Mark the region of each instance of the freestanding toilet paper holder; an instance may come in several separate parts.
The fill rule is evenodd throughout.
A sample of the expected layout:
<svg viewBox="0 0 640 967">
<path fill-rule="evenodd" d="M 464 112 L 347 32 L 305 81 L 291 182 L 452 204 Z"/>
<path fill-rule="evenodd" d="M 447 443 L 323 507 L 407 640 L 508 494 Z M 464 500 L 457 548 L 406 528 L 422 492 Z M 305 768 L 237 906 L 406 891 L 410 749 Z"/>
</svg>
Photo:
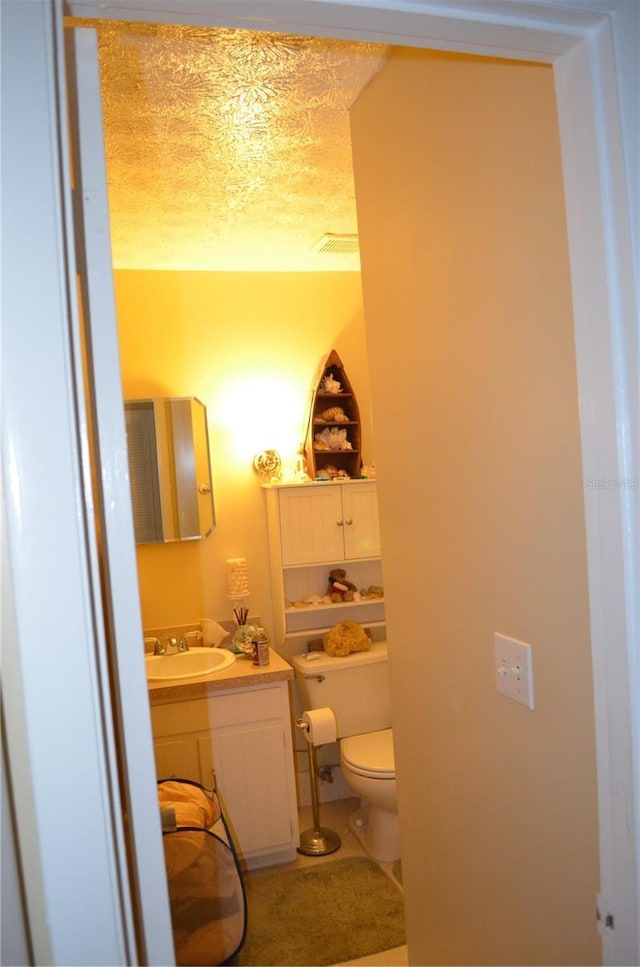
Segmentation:
<svg viewBox="0 0 640 967">
<path fill-rule="evenodd" d="M 312 802 L 313 826 L 300 833 L 300 843 L 296 851 L 304 855 L 315 856 L 326 855 L 336 851 L 341 845 L 340 836 L 334 831 L 320 826 L 318 787 L 316 748 L 310 740 L 309 735 L 309 724 L 303 719 L 298 719 L 295 725 L 306 733 L 305 737 L 307 741 L 309 760 L 310 785 Z"/>
</svg>

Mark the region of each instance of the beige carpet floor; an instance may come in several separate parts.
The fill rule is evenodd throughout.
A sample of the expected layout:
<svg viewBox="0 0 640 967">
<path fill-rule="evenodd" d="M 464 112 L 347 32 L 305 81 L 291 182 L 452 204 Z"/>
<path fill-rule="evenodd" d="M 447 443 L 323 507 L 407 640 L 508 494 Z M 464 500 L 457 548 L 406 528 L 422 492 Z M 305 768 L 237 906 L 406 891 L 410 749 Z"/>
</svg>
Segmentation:
<svg viewBox="0 0 640 967">
<path fill-rule="evenodd" d="M 365 857 L 353 857 L 324 863 L 320 866 L 271 873 L 247 882 L 247 935 L 244 945 L 232 962 L 236 967 L 324 967 L 401 946 L 405 943 L 403 894 L 398 885 L 373 861 Z"/>
</svg>

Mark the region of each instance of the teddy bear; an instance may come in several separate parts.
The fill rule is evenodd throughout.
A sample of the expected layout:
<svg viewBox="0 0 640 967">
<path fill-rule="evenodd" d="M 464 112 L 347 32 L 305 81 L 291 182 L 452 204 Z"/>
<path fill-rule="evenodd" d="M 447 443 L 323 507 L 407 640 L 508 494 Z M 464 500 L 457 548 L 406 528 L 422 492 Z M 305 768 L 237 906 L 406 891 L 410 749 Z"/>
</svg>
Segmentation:
<svg viewBox="0 0 640 967">
<path fill-rule="evenodd" d="M 326 593 L 335 604 L 344 601 L 349 602 L 354 600 L 354 593 L 357 592 L 357 587 L 346 578 L 346 570 L 337 568 L 330 571 L 328 586 Z"/>
</svg>

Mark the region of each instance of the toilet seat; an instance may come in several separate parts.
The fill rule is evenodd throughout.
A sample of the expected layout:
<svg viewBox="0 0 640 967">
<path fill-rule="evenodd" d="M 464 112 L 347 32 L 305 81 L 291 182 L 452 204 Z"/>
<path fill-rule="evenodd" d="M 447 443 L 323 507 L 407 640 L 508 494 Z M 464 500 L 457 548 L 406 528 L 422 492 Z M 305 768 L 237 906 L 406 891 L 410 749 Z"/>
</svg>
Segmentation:
<svg viewBox="0 0 640 967">
<path fill-rule="evenodd" d="M 343 738 L 341 742 L 341 756 L 345 764 L 356 774 L 381 780 L 386 779 L 392 780 L 396 778 L 392 728 Z"/>
</svg>

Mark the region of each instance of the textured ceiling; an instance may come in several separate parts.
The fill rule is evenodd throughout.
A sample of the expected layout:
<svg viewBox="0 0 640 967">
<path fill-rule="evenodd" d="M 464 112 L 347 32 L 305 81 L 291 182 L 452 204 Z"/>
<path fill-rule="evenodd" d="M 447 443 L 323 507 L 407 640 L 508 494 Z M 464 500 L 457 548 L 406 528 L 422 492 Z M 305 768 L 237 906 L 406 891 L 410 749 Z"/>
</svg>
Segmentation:
<svg viewBox="0 0 640 967">
<path fill-rule="evenodd" d="M 98 30 L 114 266 L 118 268 L 233 271 L 358 270 L 358 254 L 321 255 L 312 250 L 324 233 L 357 234 L 348 110 L 364 86 L 384 64 L 386 49 L 378 45 L 230 30 L 102 21 Z"/>
</svg>

